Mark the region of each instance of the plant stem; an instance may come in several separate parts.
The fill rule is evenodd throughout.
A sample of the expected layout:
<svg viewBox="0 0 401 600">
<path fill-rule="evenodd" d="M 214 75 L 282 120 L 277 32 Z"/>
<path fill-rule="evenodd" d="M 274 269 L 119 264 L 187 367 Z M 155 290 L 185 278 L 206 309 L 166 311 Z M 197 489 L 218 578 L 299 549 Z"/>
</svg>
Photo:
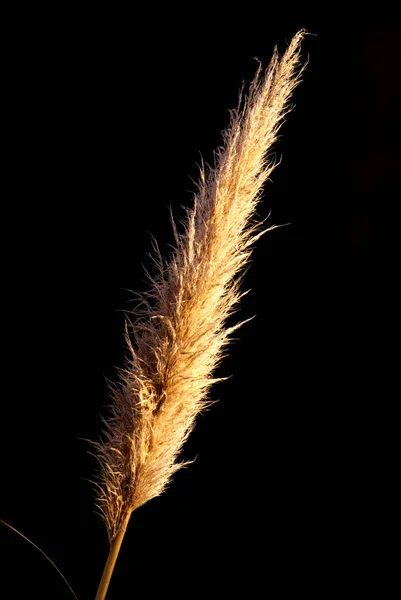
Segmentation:
<svg viewBox="0 0 401 600">
<path fill-rule="evenodd" d="M 128 519 L 123 528 L 119 532 L 112 543 L 109 552 L 107 560 L 105 565 L 100 583 L 98 589 L 95 600 L 105 600 L 107 592 L 113 572 L 118 556 L 124 536 L 128 523 Z"/>
</svg>

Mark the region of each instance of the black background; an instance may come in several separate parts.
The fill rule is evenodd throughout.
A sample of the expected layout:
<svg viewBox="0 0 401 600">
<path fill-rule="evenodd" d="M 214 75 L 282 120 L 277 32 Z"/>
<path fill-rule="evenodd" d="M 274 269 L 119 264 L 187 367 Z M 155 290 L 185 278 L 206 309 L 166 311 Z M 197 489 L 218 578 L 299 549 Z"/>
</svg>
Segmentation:
<svg viewBox="0 0 401 600">
<path fill-rule="evenodd" d="M 268 18 L 250 5 L 221 18 L 199 7 L 193 12 L 149 6 L 137 13 L 25 14 L 10 19 L 3 80 L 8 109 L 3 116 L 6 146 L 2 208 L 2 322 L 1 479 L 0 517 L 28 536 L 54 560 L 82 600 L 94 597 L 108 549 L 105 528 L 93 509 L 94 495 L 90 482 L 97 467 L 84 438 L 97 439 L 108 401 L 106 378 L 114 380 L 124 357 L 124 310 L 130 309 L 133 292 L 147 289 L 143 268 L 150 265 L 151 233 L 166 254 L 172 241 L 168 206 L 179 217 L 192 200 L 200 155 L 210 163 L 243 80 L 250 82 L 257 67 L 254 57 L 267 64 L 276 43 L 282 53 L 295 32 L 303 26 L 315 35 L 306 37 L 302 50 L 309 63 L 274 152 L 283 159 L 267 185 L 258 214 L 276 224 L 291 223 L 265 235 L 258 243 L 244 283 L 251 291 L 242 301 L 237 318 L 257 317 L 241 329 L 217 375 L 232 377 L 212 388 L 211 397 L 220 401 L 199 419 L 182 456 L 195 464 L 177 474 L 166 493 L 134 513 L 110 587 L 109 598 L 286 597 L 302 592 L 319 598 L 368 585 L 383 593 L 393 566 L 388 548 L 391 538 L 397 389 L 389 383 L 397 361 L 392 351 L 391 282 L 396 279 L 387 250 L 399 181 L 399 151 L 396 140 L 399 117 L 399 25 L 392 23 L 329 24 L 331 20 Z M 6 557 L 1 566 L 4 598 L 73 598 L 41 554 L 3 526 L 0 537 Z"/>
</svg>

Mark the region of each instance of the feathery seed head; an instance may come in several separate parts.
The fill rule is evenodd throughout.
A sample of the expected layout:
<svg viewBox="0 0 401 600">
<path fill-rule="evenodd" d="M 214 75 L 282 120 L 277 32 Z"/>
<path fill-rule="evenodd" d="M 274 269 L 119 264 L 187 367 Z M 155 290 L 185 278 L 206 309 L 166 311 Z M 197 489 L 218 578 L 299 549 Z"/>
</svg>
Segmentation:
<svg viewBox="0 0 401 600">
<path fill-rule="evenodd" d="M 231 113 L 230 125 L 223 135 L 223 143 L 216 153 L 215 165 L 207 170 L 202 166 L 198 188 L 192 209 L 187 210 L 183 231 L 179 233 L 174 223 L 175 249 L 169 263 L 165 264 L 156 248 L 157 275 L 151 282 L 150 291 L 140 299 L 142 307 L 133 323 L 127 326 L 126 341 L 130 356 L 120 374 L 120 384 L 113 389 L 110 415 L 106 421 L 103 440 L 95 444 L 101 468 L 98 498 L 98 505 L 106 523 L 110 543 L 126 524 L 133 510 L 162 493 L 174 473 L 184 465 L 176 460 L 192 428 L 198 413 L 208 405 L 207 394 L 214 380 L 213 375 L 233 332 L 241 323 L 228 329 L 224 327 L 227 317 L 232 314 L 241 296 L 240 289 L 241 274 L 249 258 L 252 245 L 265 232 L 259 223 L 252 222 L 263 186 L 275 167 L 268 153 L 276 140 L 279 128 L 290 108 L 288 102 L 300 78 L 299 58 L 300 44 L 305 32 L 299 31 L 280 60 L 276 49 L 264 74 L 260 66 L 247 95 Z"/>
</svg>

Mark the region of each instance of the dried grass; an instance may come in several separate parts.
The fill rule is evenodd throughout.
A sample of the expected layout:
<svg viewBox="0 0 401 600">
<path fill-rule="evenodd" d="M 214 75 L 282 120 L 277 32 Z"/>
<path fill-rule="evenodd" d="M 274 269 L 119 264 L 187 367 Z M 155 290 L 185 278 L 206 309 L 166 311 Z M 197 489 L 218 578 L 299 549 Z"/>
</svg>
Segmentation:
<svg viewBox="0 0 401 600">
<path fill-rule="evenodd" d="M 223 143 L 216 153 L 215 166 L 201 169 L 200 180 L 193 207 L 187 211 L 183 229 L 180 233 L 174 225 L 175 249 L 167 264 L 155 248 L 157 271 L 148 293 L 141 298 L 141 305 L 127 326 L 126 339 L 130 354 L 118 384 L 112 390 L 111 414 L 106 420 L 103 441 L 95 444 L 101 467 L 98 501 L 112 543 L 118 533 L 125 528 L 132 511 L 162 493 L 174 473 L 184 465 L 176 460 L 183 445 L 193 427 L 198 414 L 208 403 L 208 391 L 215 379 L 213 375 L 233 332 L 240 324 L 229 328 L 225 327 L 226 318 L 232 314 L 241 296 L 239 283 L 253 244 L 264 233 L 260 224 L 253 220 L 263 187 L 276 165 L 268 156 L 284 117 L 290 109 L 289 99 L 300 78 L 300 44 L 306 32 L 300 31 L 295 36 L 281 59 L 276 50 L 265 72 L 259 67 L 247 97 L 240 98 L 239 107 L 232 112 L 229 127 L 223 134 Z"/>
</svg>

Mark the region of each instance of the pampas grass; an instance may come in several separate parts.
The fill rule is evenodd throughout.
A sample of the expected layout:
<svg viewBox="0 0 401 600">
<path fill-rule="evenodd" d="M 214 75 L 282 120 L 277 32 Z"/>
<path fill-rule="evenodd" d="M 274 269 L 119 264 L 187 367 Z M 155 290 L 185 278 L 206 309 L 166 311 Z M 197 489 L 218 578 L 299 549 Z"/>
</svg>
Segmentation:
<svg viewBox="0 0 401 600">
<path fill-rule="evenodd" d="M 276 49 L 265 73 L 260 65 L 246 97 L 241 96 L 238 108 L 232 111 L 229 127 L 223 134 L 222 146 L 216 151 L 214 167 L 201 168 L 198 188 L 192 208 L 188 209 L 181 231 L 174 223 L 175 249 L 167 262 L 163 259 L 155 246 L 156 275 L 152 278 L 149 292 L 141 297 L 139 307 L 127 325 L 126 338 L 129 354 L 125 367 L 120 373 L 120 381 L 112 388 L 112 402 L 102 441 L 95 444 L 100 465 L 97 503 L 105 522 L 111 548 L 97 596 L 98 600 L 105 597 L 113 568 L 128 522 L 133 511 L 164 491 L 175 472 L 184 466 L 178 457 L 200 411 L 209 405 L 208 392 L 214 380 L 213 373 L 223 356 L 231 335 L 241 324 L 225 328 L 225 321 L 233 312 L 241 296 L 240 286 L 241 276 L 250 256 L 252 245 L 266 230 L 254 218 L 263 187 L 276 165 L 268 154 L 277 137 L 279 128 L 290 108 L 289 99 L 300 78 L 300 44 L 306 32 L 300 31 L 295 35 L 281 59 Z"/>
</svg>

